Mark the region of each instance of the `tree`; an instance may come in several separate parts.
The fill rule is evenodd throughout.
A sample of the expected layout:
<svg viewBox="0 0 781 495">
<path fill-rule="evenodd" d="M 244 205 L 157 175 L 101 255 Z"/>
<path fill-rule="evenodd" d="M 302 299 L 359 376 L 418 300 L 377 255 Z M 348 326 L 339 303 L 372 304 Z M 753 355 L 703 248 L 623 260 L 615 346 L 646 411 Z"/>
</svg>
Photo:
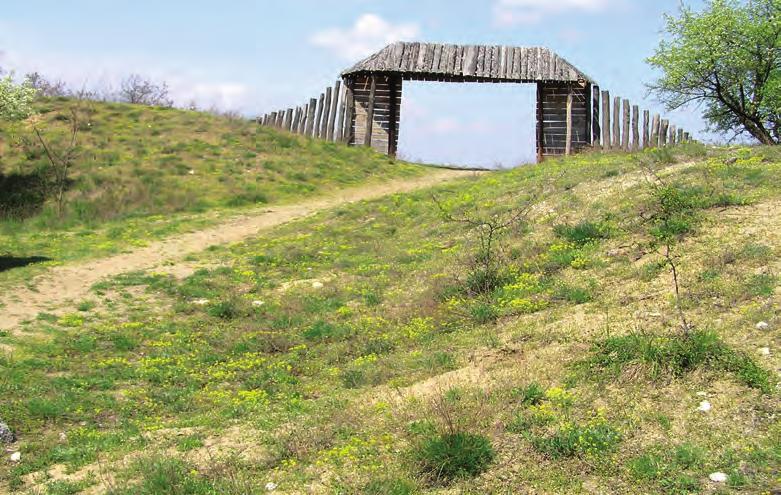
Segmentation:
<svg viewBox="0 0 781 495">
<path fill-rule="evenodd" d="M 61 97 L 68 96 L 70 92 L 65 82 L 61 80 L 49 80 L 38 72 L 27 73 L 25 77 L 25 83 L 36 91 L 39 96 L 44 97 Z"/>
<path fill-rule="evenodd" d="M 739 135 L 748 133 L 763 144 L 781 144 L 781 0 L 708 0 L 700 13 L 682 5 L 679 17 L 666 16 L 666 39 L 662 40 L 648 63 L 662 72 L 662 76 L 648 88 L 670 109 L 676 109 L 692 103 L 704 105 L 704 115 L 712 130 Z"/>
<path fill-rule="evenodd" d="M 157 84 L 137 74 L 133 74 L 122 81 L 119 93 L 120 100 L 127 103 L 155 106 L 171 107 L 173 102 L 169 97 L 168 88 L 167 83 Z"/>
<path fill-rule="evenodd" d="M 35 89 L 26 84 L 18 85 L 14 83 L 11 75 L 0 78 L 0 120 L 11 121 L 16 121 L 25 119 L 33 113 L 32 105 L 36 94 Z"/>
</svg>

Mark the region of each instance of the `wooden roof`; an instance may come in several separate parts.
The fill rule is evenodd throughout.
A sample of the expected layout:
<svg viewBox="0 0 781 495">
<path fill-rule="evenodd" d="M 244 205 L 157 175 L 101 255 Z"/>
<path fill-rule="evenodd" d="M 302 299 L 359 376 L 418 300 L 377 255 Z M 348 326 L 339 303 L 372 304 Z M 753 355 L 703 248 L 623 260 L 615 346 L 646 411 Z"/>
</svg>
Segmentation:
<svg viewBox="0 0 781 495">
<path fill-rule="evenodd" d="M 592 82 L 590 78 L 566 60 L 545 47 L 517 47 L 486 45 L 464 45 L 406 42 L 397 42 L 368 57 L 342 73 L 343 76 L 364 73 L 402 73 L 407 79 L 441 77 L 468 80 L 488 80 L 514 82 L 554 81 L 571 82 Z"/>
</svg>

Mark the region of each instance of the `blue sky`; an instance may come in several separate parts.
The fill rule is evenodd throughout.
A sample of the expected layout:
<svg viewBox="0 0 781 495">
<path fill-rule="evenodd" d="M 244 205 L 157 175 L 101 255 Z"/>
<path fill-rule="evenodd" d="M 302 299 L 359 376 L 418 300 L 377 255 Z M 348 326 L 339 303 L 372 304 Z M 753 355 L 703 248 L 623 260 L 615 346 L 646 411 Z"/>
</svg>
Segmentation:
<svg viewBox="0 0 781 495">
<path fill-rule="evenodd" d="M 77 86 L 116 86 L 123 76 L 136 72 L 168 83 L 178 104 L 185 105 L 194 100 L 200 107 L 239 110 L 247 116 L 296 105 L 321 92 L 346 67 L 390 42 L 400 39 L 423 41 L 550 47 L 612 92 L 654 111 L 664 110 L 647 94 L 644 84 L 655 76 L 644 61 L 659 41 L 663 13 L 676 13 L 678 0 L 392 0 L 183 1 L 5 0 L 0 17 L 0 66 L 22 73 L 34 70 Z M 533 158 L 533 85 L 470 85 L 414 83 L 404 86 L 400 154 L 425 161 L 510 166 Z M 697 108 L 666 114 L 675 122 L 707 139 Z M 686 3 L 696 8 L 702 4 L 699 0 Z"/>
</svg>

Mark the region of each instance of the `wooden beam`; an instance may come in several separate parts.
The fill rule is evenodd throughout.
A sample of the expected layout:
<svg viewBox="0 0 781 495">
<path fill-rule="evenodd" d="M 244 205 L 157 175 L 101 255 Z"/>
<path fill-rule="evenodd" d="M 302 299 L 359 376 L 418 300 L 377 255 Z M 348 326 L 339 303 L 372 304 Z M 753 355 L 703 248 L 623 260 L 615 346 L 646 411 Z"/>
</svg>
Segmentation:
<svg viewBox="0 0 781 495">
<path fill-rule="evenodd" d="M 660 122 L 660 114 L 654 114 L 652 124 L 651 134 L 650 141 L 650 147 L 655 148 L 659 146 Z"/>
<path fill-rule="evenodd" d="M 612 145 L 613 149 L 621 149 L 621 135 L 620 131 L 621 123 L 621 97 L 615 96 L 613 102 L 613 128 Z"/>
<path fill-rule="evenodd" d="M 538 82 L 537 85 L 537 95 L 536 99 L 537 103 L 537 117 L 536 128 L 537 150 L 537 163 L 542 163 L 544 156 L 544 147 L 543 124 L 543 98 L 542 83 Z"/>
<path fill-rule="evenodd" d="M 565 155 L 571 155 L 572 141 L 572 110 L 573 96 L 571 92 L 567 94 L 566 109 L 566 132 L 565 151 Z"/>
<path fill-rule="evenodd" d="M 631 149 L 635 152 L 639 150 L 640 146 L 639 121 L 639 106 L 635 105 L 632 108 L 632 134 L 633 136 Z"/>
<path fill-rule="evenodd" d="M 309 103 L 306 121 L 305 134 L 308 137 L 312 137 L 314 128 L 316 108 L 317 104 L 317 100 L 315 98 L 311 98 Z"/>
<path fill-rule="evenodd" d="M 277 112 L 271 112 L 269 119 L 270 121 L 270 126 L 276 127 L 277 117 Z"/>
<path fill-rule="evenodd" d="M 643 149 L 649 148 L 650 132 L 649 126 L 650 116 L 650 110 L 643 110 L 643 140 L 642 145 Z"/>
<path fill-rule="evenodd" d="M 376 77 L 373 73 L 370 77 L 370 89 L 366 119 L 366 124 L 364 144 L 366 146 L 371 147 L 372 142 L 373 124 L 375 108 L 376 88 Z"/>
<path fill-rule="evenodd" d="M 679 144 L 683 143 L 684 142 L 683 137 L 683 128 L 678 128 L 677 133 L 677 140 Z"/>
<path fill-rule="evenodd" d="M 344 142 L 349 145 L 354 145 L 355 137 L 355 127 L 354 129 L 355 111 L 354 80 L 350 79 L 346 84 L 349 82 L 346 88 L 346 99 L 344 129 Z"/>
<path fill-rule="evenodd" d="M 339 107 L 337 121 L 337 127 L 335 130 L 335 142 L 343 142 L 344 138 L 346 123 L 345 125 L 346 97 L 346 86 L 341 91 Z M 340 84 L 341 82 L 337 83 Z"/>
<path fill-rule="evenodd" d="M 684 142 L 687 142 L 687 144 L 690 140 L 690 133 L 688 132 L 684 132 Z"/>
<path fill-rule="evenodd" d="M 676 131 L 676 127 L 675 125 L 671 125 L 670 130 L 670 134 L 669 141 L 672 146 L 676 146 L 676 137 L 677 139 Z"/>
<path fill-rule="evenodd" d="M 661 122 L 661 126 L 659 135 L 660 137 L 660 141 L 659 146 L 667 146 L 668 134 L 669 120 L 663 119 Z"/>
<path fill-rule="evenodd" d="M 291 131 L 292 121 L 292 109 L 287 109 L 285 112 L 285 116 L 283 122 L 283 129 L 287 131 Z"/>
<path fill-rule="evenodd" d="M 332 94 L 333 90 L 330 86 L 326 90 L 324 103 L 323 104 L 323 117 L 320 130 L 320 135 L 321 139 L 328 140 L 328 122 L 330 121 L 331 107 Z"/>
<path fill-rule="evenodd" d="M 400 109 L 400 101 L 397 99 L 402 85 L 402 77 L 392 77 L 389 82 L 390 93 L 389 110 L 388 143 L 388 155 L 395 158 L 397 154 L 398 132 L 398 128 L 397 121 L 399 117 Z"/>
<path fill-rule="evenodd" d="M 329 117 L 327 125 L 326 138 L 329 141 L 334 141 L 336 120 L 337 119 L 338 105 L 340 97 L 341 82 L 339 80 L 335 82 L 333 93 L 333 98 L 329 114 Z"/>
<path fill-rule="evenodd" d="M 314 127 L 313 134 L 315 138 L 322 138 L 321 132 L 321 128 L 323 115 L 323 109 L 325 96 L 322 92 L 317 103 L 317 109 L 315 122 Z"/>
<path fill-rule="evenodd" d="M 630 151 L 630 101 L 627 99 L 623 99 L 623 117 L 622 140 L 622 149 L 626 152 Z"/>
<path fill-rule="evenodd" d="M 300 132 L 301 136 L 306 134 L 307 117 L 308 115 L 309 103 L 305 104 L 302 110 L 302 115 L 300 125 Z"/>
<path fill-rule="evenodd" d="M 609 91 L 602 91 L 601 95 L 602 101 L 602 146 L 604 150 L 611 150 L 610 118 L 610 95 Z"/>
<path fill-rule="evenodd" d="M 601 147 L 600 140 L 601 142 L 600 113 L 599 103 L 600 101 L 600 87 L 594 84 L 592 87 L 592 146 L 597 149 Z"/>
</svg>

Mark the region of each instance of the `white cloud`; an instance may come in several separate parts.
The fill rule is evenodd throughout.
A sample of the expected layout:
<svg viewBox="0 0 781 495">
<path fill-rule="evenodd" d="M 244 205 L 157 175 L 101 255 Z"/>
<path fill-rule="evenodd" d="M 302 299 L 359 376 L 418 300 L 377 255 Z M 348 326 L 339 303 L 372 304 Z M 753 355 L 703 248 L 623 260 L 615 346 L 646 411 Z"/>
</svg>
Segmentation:
<svg viewBox="0 0 781 495">
<path fill-rule="evenodd" d="M 409 40 L 418 36 L 420 32 L 419 25 L 412 23 L 393 24 L 374 14 L 364 14 L 358 18 L 353 26 L 347 29 L 334 28 L 321 31 L 312 36 L 310 40 L 312 44 L 328 49 L 347 60 L 356 60 L 367 56 L 387 45 L 396 41 Z"/>
<path fill-rule="evenodd" d="M 582 12 L 593 13 L 602 11 L 614 3 L 612 0 L 497 0 L 494 6 L 494 22 L 500 26 L 512 26 L 522 24 L 532 24 L 540 22 L 547 16 L 572 12 Z"/>
</svg>

